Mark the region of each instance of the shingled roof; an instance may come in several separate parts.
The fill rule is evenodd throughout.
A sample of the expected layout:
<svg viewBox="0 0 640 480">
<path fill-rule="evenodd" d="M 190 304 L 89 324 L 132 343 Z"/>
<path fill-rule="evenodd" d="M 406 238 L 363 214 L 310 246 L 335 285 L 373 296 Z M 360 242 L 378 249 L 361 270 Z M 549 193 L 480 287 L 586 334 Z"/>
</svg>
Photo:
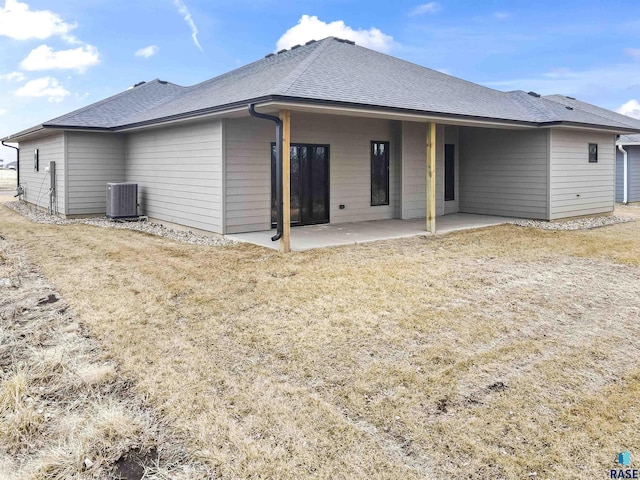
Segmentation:
<svg viewBox="0 0 640 480">
<path fill-rule="evenodd" d="M 549 97 L 542 97 L 521 91 L 507 92 L 498 91 L 359 46 L 344 40 L 331 37 L 272 55 L 197 85 L 185 87 L 157 80 L 143 84 L 114 96 L 44 123 L 41 128 L 88 128 L 115 131 L 122 129 L 199 116 L 268 101 L 288 101 L 349 107 L 461 119 L 470 119 L 493 123 L 509 122 L 543 127 L 562 124 L 600 128 L 623 133 L 640 132 L 640 122 L 611 112 L 614 116 L 602 115 L 582 105 L 568 105 Z"/>
<path fill-rule="evenodd" d="M 636 129 L 640 129 L 640 120 L 591 104 L 575 99 L 575 98 L 557 94 L 545 96 L 543 98 L 572 108 L 578 110 L 613 121 L 626 124 Z"/>
<path fill-rule="evenodd" d="M 160 104 L 168 101 L 184 90 L 184 87 L 156 79 L 150 82 L 142 82 L 131 88 L 113 96 L 80 109 L 48 121 L 45 125 L 64 127 L 112 128 L 122 125 L 130 117 L 151 109 Z"/>
<path fill-rule="evenodd" d="M 622 145 L 640 145 L 640 134 L 635 134 L 637 135 L 620 135 L 620 138 L 618 139 L 617 144 Z"/>
</svg>

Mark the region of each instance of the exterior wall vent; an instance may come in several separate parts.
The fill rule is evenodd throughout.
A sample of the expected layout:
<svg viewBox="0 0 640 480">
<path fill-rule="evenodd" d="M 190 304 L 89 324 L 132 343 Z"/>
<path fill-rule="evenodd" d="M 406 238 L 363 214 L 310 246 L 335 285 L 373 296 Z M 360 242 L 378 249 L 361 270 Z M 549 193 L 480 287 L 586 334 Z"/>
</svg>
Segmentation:
<svg viewBox="0 0 640 480">
<path fill-rule="evenodd" d="M 109 218 L 124 218 L 137 217 L 137 197 L 138 185 L 134 183 L 107 183 L 106 188 L 106 216 Z"/>
</svg>

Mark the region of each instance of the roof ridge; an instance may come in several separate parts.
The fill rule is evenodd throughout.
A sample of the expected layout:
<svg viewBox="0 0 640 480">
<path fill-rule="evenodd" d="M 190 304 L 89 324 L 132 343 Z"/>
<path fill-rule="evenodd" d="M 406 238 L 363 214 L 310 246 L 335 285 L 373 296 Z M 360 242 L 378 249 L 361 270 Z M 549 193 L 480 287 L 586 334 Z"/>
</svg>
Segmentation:
<svg viewBox="0 0 640 480">
<path fill-rule="evenodd" d="M 277 93 L 284 95 L 293 85 L 310 67 L 318 58 L 321 52 L 327 49 L 330 42 L 335 41 L 334 37 L 327 37 L 324 39 L 319 41 L 317 46 L 311 52 L 304 61 L 300 62 L 282 81 L 280 86 L 275 90 L 280 90 Z"/>
<path fill-rule="evenodd" d="M 289 49 L 276 54 L 269 54 L 264 57 L 232 70 L 221 74 L 185 88 L 188 90 L 192 91 L 204 86 L 213 84 L 229 77 L 236 76 L 241 72 L 250 71 L 252 67 L 265 62 L 265 60 L 277 59 L 281 55 L 289 53 L 295 49 Z M 317 43 L 321 43 L 323 40 L 315 41 L 311 44 L 308 43 L 299 47 L 300 48 L 308 47 Z"/>
</svg>

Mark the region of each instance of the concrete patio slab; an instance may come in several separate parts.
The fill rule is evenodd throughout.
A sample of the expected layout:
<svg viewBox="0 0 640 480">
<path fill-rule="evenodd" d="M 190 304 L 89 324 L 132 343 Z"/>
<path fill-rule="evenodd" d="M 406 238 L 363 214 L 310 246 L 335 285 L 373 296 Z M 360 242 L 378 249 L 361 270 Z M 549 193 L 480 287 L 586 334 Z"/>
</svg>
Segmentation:
<svg viewBox="0 0 640 480">
<path fill-rule="evenodd" d="M 423 218 L 408 220 L 396 219 L 320 225 L 297 227 L 291 229 L 291 247 L 293 251 L 298 251 L 335 246 L 423 235 L 429 235 L 425 230 L 427 221 Z M 442 216 L 436 219 L 437 235 L 459 230 L 478 228 L 508 223 L 517 219 L 514 218 L 460 213 Z M 276 234 L 274 230 L 227 235 L 227 237 L 238 241 L 250 243 L 278 250 L 279 242 L 272 242 L 271 237 Z"/>
</svg>

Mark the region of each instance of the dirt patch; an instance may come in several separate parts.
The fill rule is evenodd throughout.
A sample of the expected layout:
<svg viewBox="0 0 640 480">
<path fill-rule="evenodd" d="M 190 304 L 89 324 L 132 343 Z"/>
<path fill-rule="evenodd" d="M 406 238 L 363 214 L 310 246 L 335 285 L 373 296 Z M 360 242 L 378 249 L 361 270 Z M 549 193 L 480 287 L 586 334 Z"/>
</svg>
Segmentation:
<svg viewBox="0 0 640 480">
<path fill-rule="evenodd" d="M 115 478 L 123 480 L 142 480 L 144 477 L 147 470 L 146 466 L 153 465 L 158 462 L 158 454 L 157 449 L 153 448 L 144 453 L 137 449 L 131 450 L 116 461 L 113 472 Z"/>
<path fill-rule="evenodd" d="M 507 386 L 502 382 L 495 382 L 487 387 L 488 389 L 489 390 L 494 392 L 498 391 L 503 391 L 507 389 Z"/>
<path fill-rule="evenodd" d="M 37 305 L 40 306 L 50 304 L 59 301 L 59 298 L 54 294 L 50 294 L 45 298 L 43 298 L 38 301 Z"/>
</svg>

